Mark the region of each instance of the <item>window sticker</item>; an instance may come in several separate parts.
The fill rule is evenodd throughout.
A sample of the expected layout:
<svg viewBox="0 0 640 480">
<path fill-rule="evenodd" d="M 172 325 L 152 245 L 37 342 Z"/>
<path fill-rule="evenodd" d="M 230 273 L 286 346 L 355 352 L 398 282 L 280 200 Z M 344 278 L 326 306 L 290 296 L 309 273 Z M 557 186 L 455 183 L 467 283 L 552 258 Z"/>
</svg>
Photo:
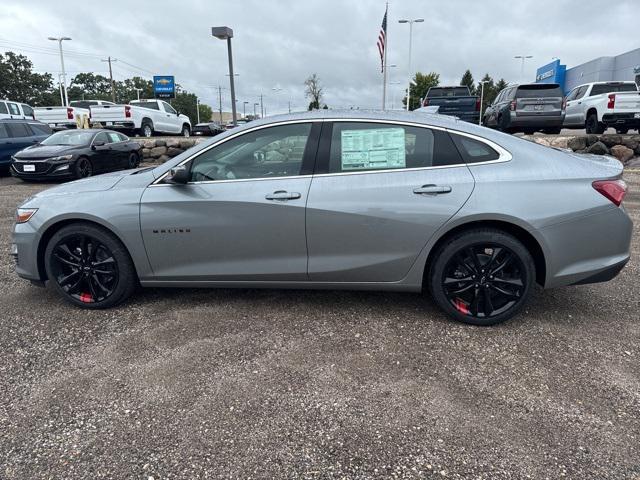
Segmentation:
<svg viewBox="0 0 640 480">
<path fill-rule="evenodd" d="M 342 130 L 341 135 L 341 166 L 343 171 L 350 170 L 383 169 L 404 168 L 406 164 L 405 153 L 405 128 L 393 128 L 368 129 L 360 130 Z"/>
</svg>

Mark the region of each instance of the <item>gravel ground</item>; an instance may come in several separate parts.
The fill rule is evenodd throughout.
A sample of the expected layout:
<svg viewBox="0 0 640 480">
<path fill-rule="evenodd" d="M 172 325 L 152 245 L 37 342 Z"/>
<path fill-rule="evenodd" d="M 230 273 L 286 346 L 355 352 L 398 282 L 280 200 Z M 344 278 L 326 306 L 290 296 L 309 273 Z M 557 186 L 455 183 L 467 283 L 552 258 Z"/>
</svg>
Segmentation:
<svg viewBox="0 0 640 480">
<path fill-rule="evenodd" d="M 125 306 L 107 311 L 81 311 L 63 303 L 50 292 L 16 278 L 8 253 L 12 214 L 18 202 L 44 187 L 0 177 L 0 479 L 153 478 L 328 478 L 619 479 L 640 479 L 640 181 L 640 173 L 627 173 L 632 190 L 626 204 L 636 222 L 632 261 L 611 283 L 538 292 L 520 317 L 495 328 L 478 328 L 454 323 L 439 312 L 428 297 L 416 294 L 234 290 L 144 290 Z"/>
</svg>

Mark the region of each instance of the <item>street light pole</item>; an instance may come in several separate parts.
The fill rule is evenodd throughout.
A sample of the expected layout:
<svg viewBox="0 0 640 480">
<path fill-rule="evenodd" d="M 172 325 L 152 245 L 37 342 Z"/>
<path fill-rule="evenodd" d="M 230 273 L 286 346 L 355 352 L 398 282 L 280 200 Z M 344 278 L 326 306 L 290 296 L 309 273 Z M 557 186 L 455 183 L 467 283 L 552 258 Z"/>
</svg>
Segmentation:
<svg viewBox="0 0 640 480">
<path fill-rule="evenodd" d="M 484 89 L 485 83 L 488 83 L 485 81 L 481 81 L 481 89 L 480 104 L 479 121 L 479 125 L 482 125 L 482 115 L 483 105 Z"/>
<path fill-rule="evenodd" d="M 412 44 L 412 31 L 413 23 L 421 23 L 425 20 L 420 18 L 421 19 L 417 19 L 409 20 L 403 19 L 399 20 L 399 23 L 409 23 L 409 41 L 408 64 L 408 78 L 407 99 L 406 110 L 409 111 L 410 109 L 410 90 L 412 77 L 411 72 L 411 66 Z"/>
<path fill-rule="evenodd" d="M 248 101 L 244 101 L 243 104 L 243 119 L 247 120 L 246 119 L 246 106 L 249 102 Z"/>
<path fill-rule="evenodd" d="M 63 84 L 62 88 L 64 93 L 64 99 L 61 106 L 68 106 L 69 104 L 66 85 L 66 75 L 64 63 L 63 51 L 62 46 L 62 42 L 66 40 L 73 40 L 69 37 L 58 37 L 60 38 L 52 37 L 47 38 L 52 41 L 57 41 L 59 44 L 59 48 L 61 64 Z"/>
<path fill-rule="evenodd" d="M 137 100 L 140 100 L 140 92 L 144 89 L 140 88 L 137 88 L 137 87 L 135 88 L 137 95 Z"/>
<path fill-rule="evenodd" d="M 199 99 L 197 96 L 196 100 L 196 104 L 197 118 L 197 123 L 200 123 L 200 118 L 199 103 Z"/>
<path fill-rule="evenodd" d="M 235 95 L 234 77 L 233 68 L 231 39 L 233 36 L 233 30 L 228 27 L 225 26 L 221 27 L 212 27 L 212 35 L 217 38 L 223 40 L 227 40 L 228 59 L 229 67 L 230 88 L 232 111 L 233 125 L 237 126 L 236 102 Z"/>
<path fill-rule="evenodd" d="M 259 104 L 256 102 L 254 102 L 253 107 L 254 117 L 254 121 L 257 117 L 256 110 L 256 108 Z"/>
<path fill-rule="evenodd" d="M 531 55 L 518 55 L 513 57 L 516 59 L 521 59 L 521 65 L 520 82 L 522 83 L 524 80 L 524 73 L 525 59 L 529 59 L 534 57 Z"/>
</svg>

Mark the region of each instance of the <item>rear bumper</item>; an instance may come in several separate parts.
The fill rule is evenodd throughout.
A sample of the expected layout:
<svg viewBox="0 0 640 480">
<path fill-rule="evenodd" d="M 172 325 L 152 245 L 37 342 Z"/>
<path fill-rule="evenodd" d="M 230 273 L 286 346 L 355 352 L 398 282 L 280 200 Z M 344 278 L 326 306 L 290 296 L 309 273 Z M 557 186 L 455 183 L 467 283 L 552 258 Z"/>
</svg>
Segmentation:
<svg viewBox="0 0 640 480">
<path fill-rule="evenodd" d="M 599 212 L 537 230 L 551 250 L 546 253 L 547 272 L 545 288 L 606 281 L 615 277 L 629 260 L 633 224 L 623 207 L 612 206 Z"/>
<path fill-rule="evenodd" d="M 99 124 L 103 126 L 104 128 L 113 129 L 132 130 L 136 128 L 134 121 L 101 121 L 93 120 L 93 125 Z"/>
<path fill-rule="evenodd" d="M 634 118 L 634 112 L 629 113 L 604 114 L 601 121 L 606 125 L 611 127 L 615 127 L 640 128 L 640 118 Z"/>
<path fill-rule="evenodd" d="M 542 128 L 561 128 L 563 124 L 565 115 L 544 116 L 542 115 L 514 115 L 512 112 L 510 119 L 510 126 L 515 127 Z"/>
</svg>

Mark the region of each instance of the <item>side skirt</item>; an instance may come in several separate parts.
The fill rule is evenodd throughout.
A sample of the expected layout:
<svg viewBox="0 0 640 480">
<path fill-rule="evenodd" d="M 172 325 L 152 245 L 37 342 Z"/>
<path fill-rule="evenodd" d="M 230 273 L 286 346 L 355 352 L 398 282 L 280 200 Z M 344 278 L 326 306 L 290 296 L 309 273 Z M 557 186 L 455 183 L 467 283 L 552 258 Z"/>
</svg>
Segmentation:
<svg viewBox="0 0 640 480">
<path fill-rule="evenodd" d="M 415 292 L 421 292 L 422 286 L 418 284 L 374 282 L 295 282 L 273 281 L 206 281 L 146 280 L 141 279 L 140 283 L 142 287 L 199 288 L 243 288 L 288 289 L 307 289 L 330 290 L 355 290 L 378 291 Z"/>
</svg>

